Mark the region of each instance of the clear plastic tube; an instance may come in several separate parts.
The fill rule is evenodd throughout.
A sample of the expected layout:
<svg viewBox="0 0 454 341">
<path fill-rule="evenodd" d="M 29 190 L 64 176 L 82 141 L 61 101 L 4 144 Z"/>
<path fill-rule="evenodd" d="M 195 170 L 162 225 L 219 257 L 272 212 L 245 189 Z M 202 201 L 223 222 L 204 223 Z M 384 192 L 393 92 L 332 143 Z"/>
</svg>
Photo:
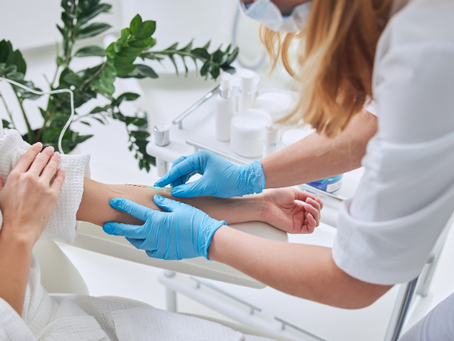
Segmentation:
<svg viewBox="0 0 454 341">
<path fill-rule="evenodd" d="M 37 91 L 21 84 L 15 81 L 1 77 L 0 76 L 0 81 L 4 81 L 6 82 L 22 88 L 32 93 L 40 95 L 50 94 L 65 93 L 69 93 L 70 95 L 71 113 L 70 117 L 63 128 L 59 136 L 58 143 L 58 147 L 60 154 L 64 155 L 64 153 L 61 145 L 64 134 L 73 120 L 74 116 L 74 97 L 73 92 L 69 89 L 61 89 L 49 91 L 41 92 L 43 91 Z"/>
</svg>

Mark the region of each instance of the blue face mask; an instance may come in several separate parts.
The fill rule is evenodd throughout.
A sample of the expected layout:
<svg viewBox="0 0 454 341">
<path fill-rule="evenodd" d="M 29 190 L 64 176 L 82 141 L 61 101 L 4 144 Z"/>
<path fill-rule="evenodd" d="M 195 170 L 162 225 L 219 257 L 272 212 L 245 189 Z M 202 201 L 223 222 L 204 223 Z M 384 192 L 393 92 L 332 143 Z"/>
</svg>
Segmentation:
<svg viewBox="0 0 454 341">
<path fill-rule="evenodd" d="M 311 2 L 306 2 L 295 7 L 289 16 L 284 17 L 276 5 L 270 0 L 256 0 L 254 3 L 247 5 L 240 1 L 240 8 L 242 9 L 243 13 L 252 19 L 259 21 L 261 24 L 270 29 L 277 32 L 281 31 L 284 32 L 298 32 L 306 27 L 310 9 Z"/>
</svg>

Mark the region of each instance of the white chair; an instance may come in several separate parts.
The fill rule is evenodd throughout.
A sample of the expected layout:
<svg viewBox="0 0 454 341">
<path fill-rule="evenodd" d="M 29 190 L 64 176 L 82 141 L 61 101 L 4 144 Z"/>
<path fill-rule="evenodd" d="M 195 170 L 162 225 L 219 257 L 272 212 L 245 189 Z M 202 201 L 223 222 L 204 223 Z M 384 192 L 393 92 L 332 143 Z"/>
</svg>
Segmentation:
<svg viewBox="0 0 454 341">
<path fill-rule="evenodd" d="M 69 259 L 58 246 L 55 242 L 49 241 L 39 241 L 35 246 L 33 251 L 39 262 L 41 269 L 41 281 L 45 289 L 51 293 L 71 293 L 83 295 L 89 295 L 89 291 L 85 282 L 79 272 Z M 82 232 L 90 231 L 97 235 L 96 231 L 101 229 L 96 226 L 86 226 L 81 226 L 79 239 L 75 241 L 77 245 L 84 244 L 86 249 L 97 249 L 97 251 L 105 250 L 104 248 L 115 250 L 123 255 L 123 259 L 134 259 L 141 263 L 145 263 L 149 260 L 153 261 L 144 252 L 136 250 L 125 243 L 117 241 L 115 243 L 103 242 L 104 237 L 111 237 L 104 234 L 105 235 L 91 238 Z M 291 339 L 265 332 L 242 325 L 209 317 L 191 314 L 185 314 L 218 323 L 243 333 L 283 341 L 292 341 Z M 264 285 L 255 284 L 248 280 L 246 276 L 235 278 L 235 273 L 231 274 L 216 273 L 216 271 L 207 271 L 213 273 L 207 277 L 216 278 L 223 278 L 230 282 L 235 281 L 246 283 L 250 282 L 249 286 L 255 286 L 259 287 Z M 145 306 L 150 306 L 143 302 L 137 301 L 122 297 L 110 296 L 103 296 L 102 298 L 120 302 L 128 303 Z M 185 271 L 197 275 L 202 275 L 204 271 L 202 266 L 187 264 Z M 89 248 L 90 242 L 96 244 L 100 247 Z M 279 232 L 275 237 L 282 240 L 283 236 Z M 269 234 L 274 236 L 274 231 L 270 227 Z M 101 252 L 109 255 L 112 252 Z M 175 265 L 179 269 L 180 263 Z M 124 243 L 124 249 L 120 246 Z"/>
</svg>

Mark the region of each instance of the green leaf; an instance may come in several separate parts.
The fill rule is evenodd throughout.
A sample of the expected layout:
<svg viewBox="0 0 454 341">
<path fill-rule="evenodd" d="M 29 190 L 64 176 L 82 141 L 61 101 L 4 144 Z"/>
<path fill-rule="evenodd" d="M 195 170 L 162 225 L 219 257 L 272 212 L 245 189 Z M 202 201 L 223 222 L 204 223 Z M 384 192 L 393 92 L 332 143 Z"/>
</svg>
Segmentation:
<svg viewBox="0 0 454 341">
<path fill-rule="evenodd" d="M 202 47 L 204 48 L 202 49 L 208 50 L 209 46 L 210 48 L 211 41 L 208 41 L 206 45 Z"/>
<path fill-rule="evenodd" d="M 130 131 L 130 135 L 135 138 L 138 139 L 145 139 L 149 137 L 151 135 L 147 132 L 142 130 L 138 130 L 134 131 Z"/>
<path fill-rule="evenodd" d="M 93 23 L 79 30 L 76 35 L 78 39 L 83 39 L 95 36 L 111 28 L 111 25 L 110 25 L 106 23 Z"/>
<path fill-rule="evenodd" d="M 26 63 L 23 57 L 21 52 L 18 50 L 16 50 L 11 53 L 10 53 L 6 62 L 7 65 L 15 65 L 17 68 L 17 72 L 25 75 L 26 71 Z"/>
<path fill-rule="evenodd" d="M 134 38 L 138 39 L 136 40 L 141 40 L 146 39 L 152 36 L 156 29 L 156 22 L 151 20 L 148 20 L 143 22 L 138 26 L 137 30 L 134 34 Z"/>
<path fill-rule="evenodd" d="M 15 89 L 16 93 L 20 94 L 21 99 L 26 99 L 35 100 L 41 97 L 41 95 L 39 95 L 32 93 L 25 89 L 15 86 L 12 87 Z M 36 88 L 32 82 L 30 81 L 20 80 L 19 83 L 22 84 L 27 87 L 33 89 L 37 91 L 43 91 L 39 88 Z"/>
<path fill-rule="evenodd" d="M 212 77 L 212 78 L 216 80 L 217 78 L 220 74 L 220 68 L 216 65 L 212 65 L 212 67 L 210 71 L 210 73 Z"/>
<path fill-rule="evenodd" d="M 48 115 L 47 111 L 41 108 L 39 108 L 39 110 L 43 119 L 46 120 L 48 116 Z"/>
<path fill-rule="evenodd" d="M 99 122 L 100 124 L 105 125 L 105 122 L 99 118 L 97 117 L 90 117 L 93 119 Z"/>
<path fill-rule="evenodd" d="M 135 78 L 139 79 L 146 78 L 151 78 L 155 79 L 159 77 L 157 73 L 150 67 L 146 65 L 140 64 L 135 64 L 135 69 L 131 72 L 125 76 L 119 76 L 122 78 Z"/>
<path fill-rule="evenodd" d="M 200 71 L 201 76 L 207 77 L 209 72 L 211 71 L 212 65 L 208 60 L 207 62 L 205 62 Z"/>
<path fill-rule="evenodd" d="M 207 50 L 208 49 L 202 48 L 196 48 L 191 51 L 191 54 L 197 58 L 203 60 L 203 61 L 208 60 L 212 57 L 210 55 Z"/>
<path fill-rule="evenodd" d="M 135 35 L 135 34 L 137 31 L 139 26 L 142 22 L 142 19 L 140 15 L 138 14 L 131 20 L 130 25 L 130 27 L 131 35 Z"/>
<path fill-rule="evenodd" d="M 214 52 L 212 58 L 213 62 L 220 64 L 222 64 L 227 61 L 228 55 L 224 53 L 224 52 L 219 49 L 218 50 Z"/>
<path fill-rule="evenodd" d="M 96 56 L 105 57 L 106 55 L 106 51 L 102 48 L 98 46 L 88 46 L 78 50 L 75 54 L 75 57 L 79 57 Z"/>
<path fill-rule="evenodd" d="M 148 49 L 152 47 L 156 44 L 157 40 L 149 36 L 149 38 L 141 40 L 136 40 L 135 38 L 131 39 L 128 43 L 129 46 L 142 49 L 143 50 Z"/>
<path fill-rule="evenodd" d="M 86 10 L 81 11 L 77 16 L 78 22 L 78 24 L 82 25 L 86 23 L 90 20 L 102 13 L 106 13 L 107 12 L 111 9 L 112 5 L 103 3 L 105 4 L 99 4 L 90 8 Z"/>
<path fill-rule="evenodd" d="M 61 87 L 68 88 L 72 86 L 78 87 L 82 87 L 84 81 L 83 80 L 80 76 L 68 68 L 65 68 L 60 75 L 59 82 Z"/>
<path fill-rule="evenodd" d="M 100 107 L 98 106 L 91 110 L 90 113 L 91 114 L 92 114 L 98 113 L 105 112 L 112 107 L 111 106 L 110 104 L 107 105 L 103 107 Z"/>
<path fill-rule="evenodd" d="M 225 64 L 229 64 L 229 65 L 233 63 L 237 57 L 239 53 L 239 49 L 240 48 L 236 47 L 229 56 L 226 61 Z"/>
<path fill-rule="evenodd" d="M 134 125 L 138 127 L 141 127 L 147 124 L 147 122 L 146 120 L 142 118 L 134 117 L 127 116 L 126 118 L 125 116 L 125 121 L 124 121 L 126 125 Z"/>
<path fill-rule="evenodd" d="M 6 62 L 8 59 L 9 54 L 12 53 L 12 46 L 10 42 L 5 40 L 1 40 L 3 41 L 0 41 L 0 63 L 6 63 Z"/>
<path fill-rule="evenodd" d="M 80 123 L 81 123 L 90 127 L 91 127 L 91 124 L 88 122 L 84 121 L 80 121 Z"/>
<path fill-rule="evenodd" d="M 8 121 L 4 119 L 2 119 L 2 127 L 5 128 L 9 129 L 13 128 L 11 123 Z"/>
<path fill-rule="evenodd" d="M 108 96 L 112 96 L 115 90 L 115 88 L 113 84 L 117 75 L 117 71 L 112 62 L 108 60 L 107 64 L 103 68 L 100 75 L 95 79 L 91 85 L 92 88 Z"/>
<path fill-rule="evenodd" d="M 121 30 L 121 35 L 119 39 L 115 42 L 114 48 L 116 53 L 120 52 L 122 45 L 126 43 L 130 35 L 130 31 L 129 28 L 125 28 Z"/>
<path fill-rule="evenodd" d="M 115 105 L 117 105 L 118 106 L 123 100 L 128 101 L 133 101 L 140 97 L 140 95 L 136 93 L 128 92 L 122 94 L 117 98 L 116 103 L 119 103 Z"/>
</svg>

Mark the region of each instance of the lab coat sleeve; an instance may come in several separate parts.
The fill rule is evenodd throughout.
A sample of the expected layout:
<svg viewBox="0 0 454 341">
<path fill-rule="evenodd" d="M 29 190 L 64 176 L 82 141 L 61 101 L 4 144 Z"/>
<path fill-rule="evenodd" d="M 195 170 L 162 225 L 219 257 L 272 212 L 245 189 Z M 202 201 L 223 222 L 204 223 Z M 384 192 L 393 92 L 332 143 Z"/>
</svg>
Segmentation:
<svg viewBox="0 0 454 341">
<path fill-rule="evenodd" d="M 451 43 L 430 43 L 410 44 L 393 49 L 377 63 L 379 81 L 373 86 L 380 116 L 378 133 L 369 143 L 363 163 L 365 174 L 354 198 L 343 205 L 338 223 L 338 230 L 333 249 L 333 257 L 338 267 L 350 275 L 365 282 L 387 285 L 408 281 L 418 276 L 454 209 L 454 114 L 454 47 Z"/>
<path fill-rule="evenodd" d="M 77 227 L 76 214 L 80 203 L 82 199 L 84 178 L 90 176 L 89 165 L 89 155 L 62 155 L 61 160 L 60 167 L 64 167 L 66 175 L 64 183 L 60 193 L 56 207 L 47 226 L 42 234 L 40 239 L 61 241 L 69 243 L 73 242 L 77 232 Z M 0 140 L 0 175 L 5 183 L 8 175 L 24 153 L 27 151 L 30 145 L 22 140 L 22 138 L 16 130 L 5 129 L 5 135 Z"/>
</svg>

